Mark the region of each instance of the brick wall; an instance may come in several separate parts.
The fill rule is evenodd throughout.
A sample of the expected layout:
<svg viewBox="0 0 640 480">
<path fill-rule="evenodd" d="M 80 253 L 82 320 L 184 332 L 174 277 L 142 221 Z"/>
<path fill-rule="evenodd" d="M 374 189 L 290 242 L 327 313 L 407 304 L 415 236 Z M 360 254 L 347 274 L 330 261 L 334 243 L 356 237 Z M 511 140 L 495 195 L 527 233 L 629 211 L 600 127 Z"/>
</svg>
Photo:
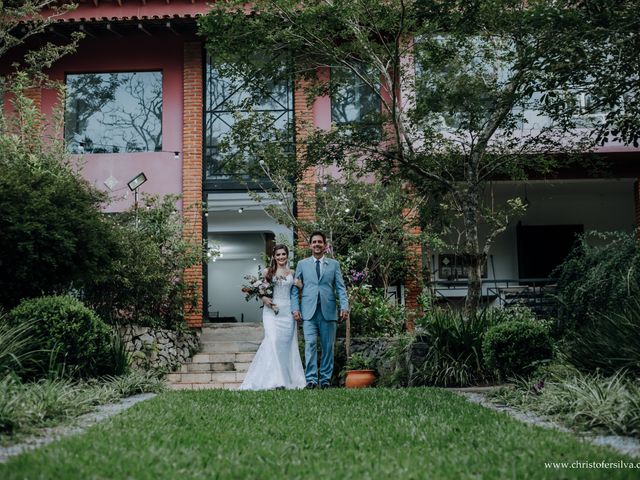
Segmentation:
<svg viewBox="0 0 640 480">
<path fill-rule="evenodd" d="M 203 165 L 202 151 L 203 127 L 203 71 L 202 44 L 198 42 L 190 42 L 184 44 L 183 97 L 183 150 L 182 154 L 183 168 L 182 192 L 183 196 L 183 212 L 185 220 L 185 237 L 197 244 L 202 244 L 202 189 L 203 181 L 202 177 Z M 203 265 L 197 265 L 185 271 L 185 279 L 189 282 L 194 282 L 197 286 L 197 303 L 194 307 L 187 305 L 186 320 L 188 325 L 192 327 L 202 327 L 203 305 L 202 299 L 203 287 Z"/>
</svg>

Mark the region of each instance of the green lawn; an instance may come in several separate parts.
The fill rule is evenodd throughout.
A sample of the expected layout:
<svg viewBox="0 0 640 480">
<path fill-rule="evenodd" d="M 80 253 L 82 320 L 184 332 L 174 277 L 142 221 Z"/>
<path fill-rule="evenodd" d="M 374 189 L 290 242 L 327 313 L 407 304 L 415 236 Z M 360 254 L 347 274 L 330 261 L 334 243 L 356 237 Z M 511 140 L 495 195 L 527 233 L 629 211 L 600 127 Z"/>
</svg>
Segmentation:
<svg viewBox="0 0 640 480">
<path fill-rule="evenodd" d="M 510 478 L 638 478 L 639 470 L 605 469 L 556 470 L 545 469 L 544 462 L 633 461 L 621 454 L 579 442 L 570 435 L 525 425 L 502 414 L 487 410 L 451 393 L 435 389 L 386 389 L 350 390 L 337 389 L 322 391 L 275 391 L 258 393 L 225 391 L 171 392 L 160 395 L 92 428 L 83 435 L 68 438 L 0 465 L 0 479 L 204 479 L 227 478 L 275 479 L 290 478 L 355 479 Z"/>
</svg>

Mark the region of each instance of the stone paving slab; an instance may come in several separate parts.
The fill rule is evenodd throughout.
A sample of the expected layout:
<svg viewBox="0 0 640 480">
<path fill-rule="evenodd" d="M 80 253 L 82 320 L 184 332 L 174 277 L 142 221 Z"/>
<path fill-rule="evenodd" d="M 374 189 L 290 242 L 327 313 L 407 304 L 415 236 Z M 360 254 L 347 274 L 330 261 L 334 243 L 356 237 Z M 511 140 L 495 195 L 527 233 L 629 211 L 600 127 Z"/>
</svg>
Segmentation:
<svg viewBox="0 0 640 480">
<path fill-rule="evenodd" d="M 496 411 L 503 412 L 520 421 L 545 428 L 576 434 L 568 428 L 553 421 L 539 416 L 530 412 L 524 412 L 508 406 L 497 404 L 491 401 L 482 393 L 470 392 L 454 392 L 467 398 L 468 401 Z M 640 458 L 640 440 L 634 438 L 615 435 L 600 435 L 578 434 L 576 436 L 582 440 L 600 446 L 607 446 L 619 452 L 633 457 Z"/>
<path fill-rule="evenodd" d="M 27 451 L 33 450 L 65 437 L 81 433 L 91 426 L 123 411 L 142 401 L 150 399 L 157 395 L 153 393 L 145 393 L 131 396 L 123 399 L 119 403 L 106 404 L 97 406 L 95 410 L 85 414 L 75 419 L 72 425 L 67 425 L 41 429 L 42 435 L 30 436 L 20 443 L 6 447 L 0 447 L 0 463 L 5 463 L 9 458 L 20 454 Z"/>
</svg>

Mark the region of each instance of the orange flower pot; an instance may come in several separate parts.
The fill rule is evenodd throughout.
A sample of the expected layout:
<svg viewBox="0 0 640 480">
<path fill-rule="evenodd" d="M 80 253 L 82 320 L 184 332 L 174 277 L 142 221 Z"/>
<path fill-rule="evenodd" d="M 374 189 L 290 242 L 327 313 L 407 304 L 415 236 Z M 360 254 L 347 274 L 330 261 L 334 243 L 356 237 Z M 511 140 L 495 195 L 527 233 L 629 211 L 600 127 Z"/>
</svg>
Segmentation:
<svg viewBox="0 0 640 480">
<path fill-rule="evenodd" d="M 374 370 L 352 370 L 346 372 L 346 377 L 345 384 L 346 388 L 364 388 L 372 386 L 376 379 Z"/>
</svg>

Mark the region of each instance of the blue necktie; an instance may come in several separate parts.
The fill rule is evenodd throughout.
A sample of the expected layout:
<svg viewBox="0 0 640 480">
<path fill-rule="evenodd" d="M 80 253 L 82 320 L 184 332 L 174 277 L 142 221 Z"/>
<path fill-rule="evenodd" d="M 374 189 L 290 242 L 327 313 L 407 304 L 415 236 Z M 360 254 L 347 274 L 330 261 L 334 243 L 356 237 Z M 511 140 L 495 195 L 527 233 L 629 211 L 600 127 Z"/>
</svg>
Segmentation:
<svg viewBox="0 0 640 480">
<path fill-rule="evenodd" d="M 320 262 L 317 258 L 316 260 L 316 264 L 315 264 L 317 276 L 319 280 L 320 277 Z"/>
</svg>

